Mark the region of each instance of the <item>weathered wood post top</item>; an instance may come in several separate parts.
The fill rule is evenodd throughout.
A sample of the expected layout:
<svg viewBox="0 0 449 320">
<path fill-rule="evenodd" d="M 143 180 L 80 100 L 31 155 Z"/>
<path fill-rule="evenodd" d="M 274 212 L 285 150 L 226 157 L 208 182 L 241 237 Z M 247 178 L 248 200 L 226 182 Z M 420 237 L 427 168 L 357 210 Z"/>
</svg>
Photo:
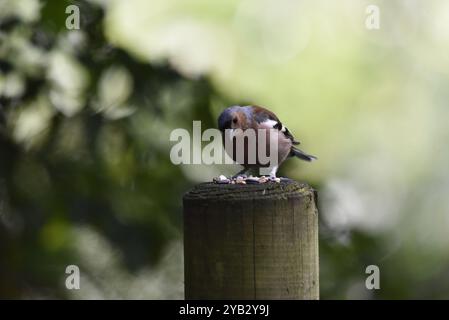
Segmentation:
<svg viewBox="0 0 449 320">
<path fill-rule="evenodd" d="M 291 180 L 282 180 L 281 183 L 272 182 L 250 185 L 204 183 L 196 186 L 184 196 L 184 243 L 185 295 L 186 299 L 319 299 L 318 228 L 318 215 L 316 203 L 316 193 L 310 186 Z"/>
</svg>

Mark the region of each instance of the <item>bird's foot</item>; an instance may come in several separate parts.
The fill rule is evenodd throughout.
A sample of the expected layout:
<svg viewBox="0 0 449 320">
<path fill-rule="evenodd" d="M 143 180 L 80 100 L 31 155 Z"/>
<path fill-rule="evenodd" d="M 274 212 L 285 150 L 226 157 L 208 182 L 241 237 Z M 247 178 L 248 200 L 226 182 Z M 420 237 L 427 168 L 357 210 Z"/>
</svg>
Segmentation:
<svg viewBox="0 0 449 320">
<path fill-rule="evenodd" d="M 231 177 L 231 179 L 235 180 L 240 177 L 244 179 L 248 178 L 247 177 L 247 175 L 242 173 L 237 173 L 237 174 Z"/>
</svg>

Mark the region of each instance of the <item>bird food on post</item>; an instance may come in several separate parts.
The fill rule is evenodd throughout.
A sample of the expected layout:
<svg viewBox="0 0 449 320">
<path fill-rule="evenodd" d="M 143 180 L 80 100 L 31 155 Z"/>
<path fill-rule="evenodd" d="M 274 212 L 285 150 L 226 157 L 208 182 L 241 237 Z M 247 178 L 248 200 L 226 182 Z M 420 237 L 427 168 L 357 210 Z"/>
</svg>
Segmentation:
<svg viewBox="0 0 449 320">
<path fill-rule="evenodd" d="M 251 176 L 247 178 L 246 179 L 246 183 L 249 184 L 259 184 L 260 178 Z"/>
<path fill-rule="evenodd" d="M 231 183 L 231 180 L 227 178 L 223 175 L 220 175 L 220 176 L 213 179 L 214 182 L 220 184 L 227 184 Z"/>
<path fill-rule="evenodd" d="M 242 176 L 238 176 L 230 178 L 228 178 L 224 175 L 220 175 L 220 176 L 213 178 L 213 182 L 219 184 L 239 184 L 243 185 L 248 184 L 260 184 L 270 182 L 280 183 L 282 179 L 278 177 L 269 177 L 263 176 L 259 177 L 249 176 L 250 177 Z"/>
</svg>

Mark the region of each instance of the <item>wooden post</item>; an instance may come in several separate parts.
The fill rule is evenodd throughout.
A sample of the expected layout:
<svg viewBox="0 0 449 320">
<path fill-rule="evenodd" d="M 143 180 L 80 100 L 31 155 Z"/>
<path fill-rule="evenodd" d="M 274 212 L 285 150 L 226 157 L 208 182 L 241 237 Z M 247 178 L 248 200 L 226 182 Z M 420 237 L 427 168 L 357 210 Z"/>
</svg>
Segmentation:
<svg viewBox="0 0 449 320">
<path fill-rule="evenodd" d="M 308 185 L 289 180 L 279 183 L 271 182 L 266 184 L 242 185 L 204 183 L 196 186 L 184 196 L 184 243 L 185 299 L 319 299 L 318 227 L 318 215 L 316 203 L 316 193 Z"/>
</svg>

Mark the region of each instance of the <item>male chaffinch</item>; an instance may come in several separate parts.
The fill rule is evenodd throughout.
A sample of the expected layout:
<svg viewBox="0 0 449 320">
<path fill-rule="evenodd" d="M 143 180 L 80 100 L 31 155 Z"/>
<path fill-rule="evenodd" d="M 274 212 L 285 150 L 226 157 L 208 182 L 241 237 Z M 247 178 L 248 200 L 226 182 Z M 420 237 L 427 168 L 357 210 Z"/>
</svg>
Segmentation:
<svg viewBox="0 0 449 320">
<path fill-rule="evenodd" d="M 218 119 L 218 126 L 222 133 L 224 144 L 226 139 L 226 133 L 230 134 L 230 138 L 234 142 L 240 137 L 245 134 L 245 130 L 254 130 L 256 134 L 255 141 L 243 138 L 244 143 L 243 156 L 239 157 L 235 144 L 233 142 L 233 150 L 230 155 L 232 159 L 244 167 L 236 176 L 242 175 L 252 168 L 260 169 L 265 168 L 272 178 L 275 178 L 279 165 L 289 157 L 296 157 L 303 160 L 308 161 L 316 160 L 317 158 L 302 151 L 295 146 L 300 144 L 280 121 L 274 113 L 262 107 L 254 105 L 248 106 L 232 106 L 224 110 L 220 115 Z M 270 141 L 277 143 L 277 161 L 274 163 L 262 164 L 259 160 L 259 149 L 257 129 L 266 129 L 265 148 L 265 152 L 270 151 Z M 249 152 L 256 152 L 255 161 L 249 161 Z"/>
</svg>

